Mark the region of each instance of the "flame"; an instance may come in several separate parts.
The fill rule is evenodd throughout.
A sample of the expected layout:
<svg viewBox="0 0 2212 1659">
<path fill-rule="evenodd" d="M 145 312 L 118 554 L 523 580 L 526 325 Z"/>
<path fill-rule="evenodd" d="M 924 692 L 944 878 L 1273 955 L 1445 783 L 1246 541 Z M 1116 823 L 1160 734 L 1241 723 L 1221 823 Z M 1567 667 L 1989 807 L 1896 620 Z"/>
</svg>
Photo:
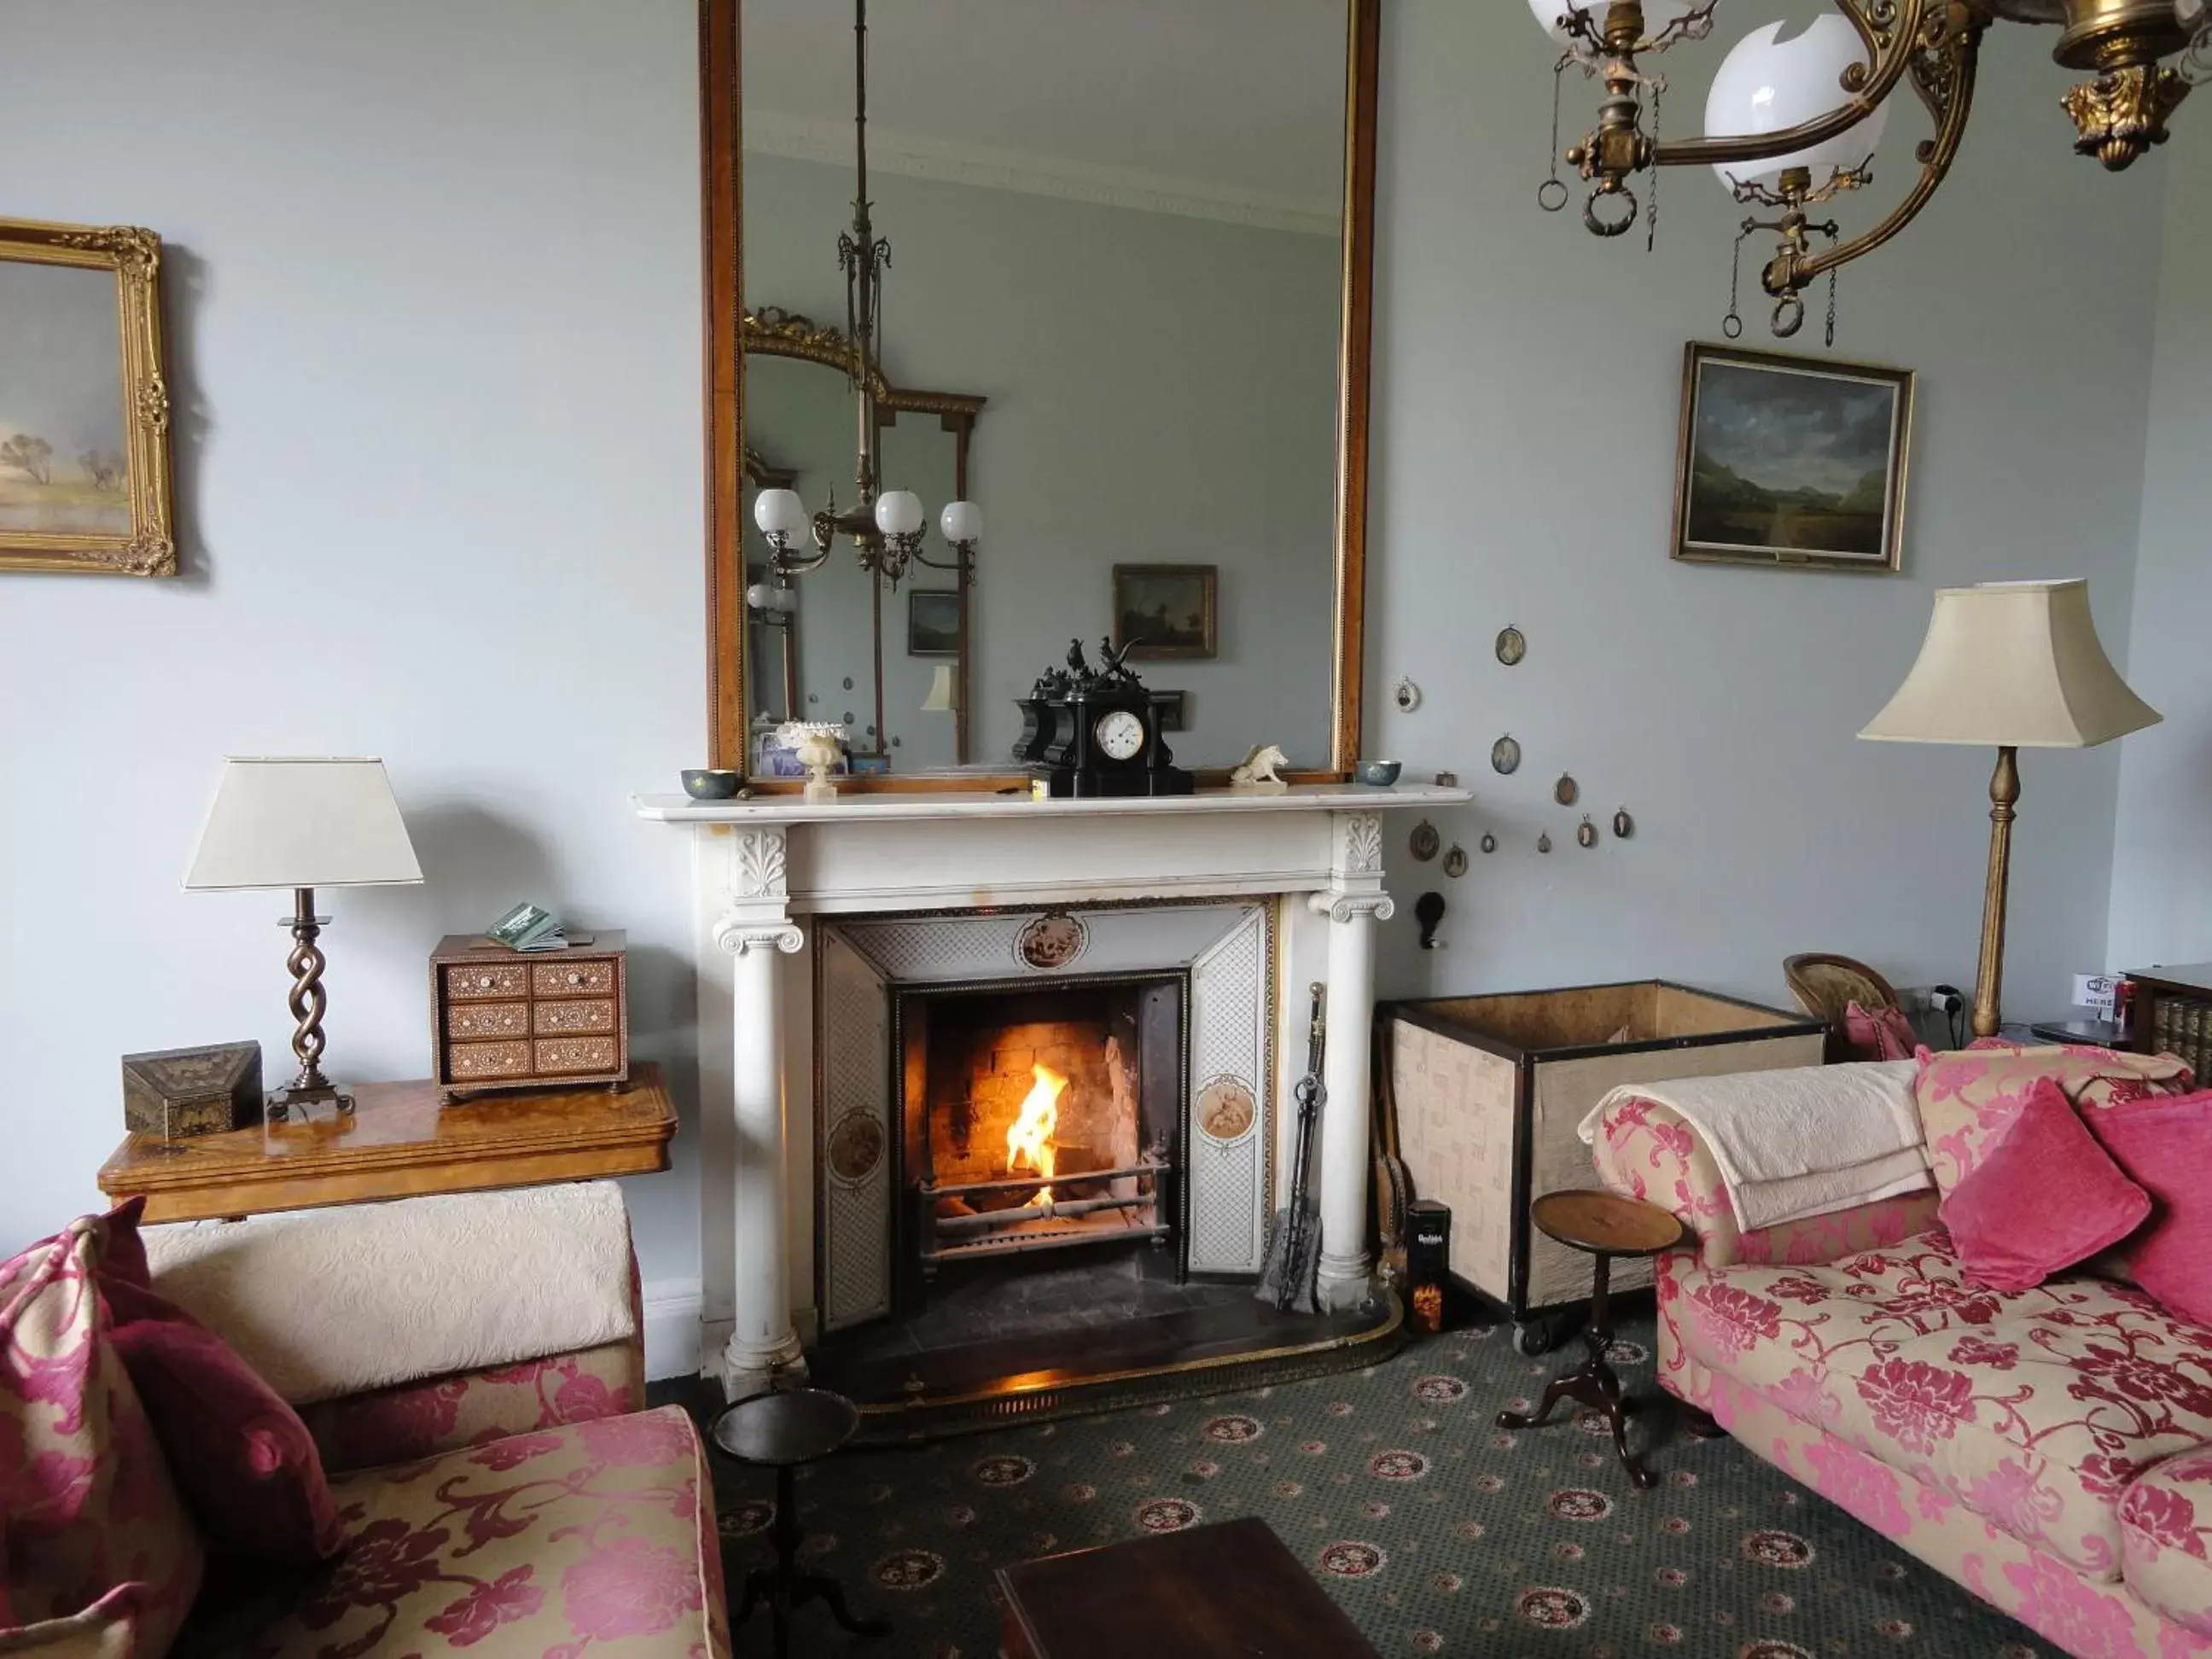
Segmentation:
<svg viewBox="0 0 2212 1659">
<path fill-rule="evenodd" d="M 1070 1079 L 1038 1063 L 1031 1067 L 1034 1081 L 1006 1134 L 1008 1175 L 1027 1167 L 1048 1179 L 1054 1175 L 1056 1146 L 1053 1138 L 1057 1127 L 1059 1098 L 1067 1087 Z M 1049 1185 L 1042 1188 L 1032 1202 L 1042 1205 L 1053 1201 Z"/>
</svg>

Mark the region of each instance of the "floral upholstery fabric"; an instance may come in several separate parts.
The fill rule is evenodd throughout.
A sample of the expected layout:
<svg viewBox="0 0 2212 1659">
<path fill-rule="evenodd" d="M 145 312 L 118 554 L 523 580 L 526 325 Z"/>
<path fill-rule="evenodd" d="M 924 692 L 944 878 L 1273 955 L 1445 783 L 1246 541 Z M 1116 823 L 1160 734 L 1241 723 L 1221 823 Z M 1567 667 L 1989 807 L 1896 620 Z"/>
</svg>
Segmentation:
<svg viewBox="0 0 2212 1659">
<path fill-rule="evenodd" d="M 1680 1339 L 1693 1358 L 1765 1392 L 1779 1407 L 1946 1494 L 2014 1534 L 2092 1576 L 2117 1580 L 2123 1568 L 2118 1501 L 2140 1471 L 2212 1437 L 2212 1330 L 2177 1322 L 2136 1288 L 2087 1279 L 2053 1281 L 2032 1291 L 2003 1293 L 1970 1285 L 1940 1228 L 1894 1248 L 1813 1268 L 1738 1267 L 1691 1276 L 1675 1310 Z"/>
<path fill-rule="evenodd" d="M 113 1655 L 155 1659 L 167 1651 L 199 1587 L 205 1560 L 118 1352 L 106 1339 L 106 1317 L 94 1278 L 106 1231 L 99 1218 L 87 1218 L 0 1266 L 0 1651 Z"/>
<path fill-rule="evenodd" d="M 642 1345 L 631 1340 L 480 1371 L 444 1376 L 304 1406 L 300 1408 L 330 1473 L 405 1462 L 517 1434 L 633 1413 L 643 1407 L 644 1386 Z"/>
<path fill-rule="evenodd" d="M 1956 1499 L 1790 1413 L 1761 1392 L 1685 1358 L 1668 1385 L 1715 1417 L 1745 1446 L 2027 1626 L 2061 1651 L 2084 1659 L 2202 1659 L 2212 1655 L 2212 1638 L 2169 1621 L 2124 1586 L 2099 1582 L 1969 1510 Z"/>
<path fill-rule="evenodd" d="M 272 1613 L 234 1607 L 216 1635 L 202 1632 L 201 1650 L 259 1659 L 356 1659 L 383 1653 L 428 1658 L 470 1650 L 566 1659 L 724 1659 L 729 1650 L 711 1489 L 700 1437 L 683 1409 L 672 1407 L 517 1435 L 405 1467 L 346 1475 L 332 1482 L 347 1534 L 337 1561 Z"/>
<path fill-rule="evenodd" d="M 1670 1109 L 1649 1101 L 1632 1099 L 1617 1103 L 1603 1118 L 1595 1147 L 1595 1166 L 1607 1187 L 1668 1209 L 1690 1225 L 1698 1238 L 1698 1260 L 1708 1268 L 1748 1263 L 1810 1265 L 1834 1261 L 1855 1252 L 1893 1244 L 1925 1230 L 1935 1220 L 1938 1195 L 1932 1192 L 1910 1194 L 1832 1214 L 1746 1232 L 1741 1231 L 1713 1155 L 1689 1124 Z"/>
<path fill-rule="evenodd" d="M 2148 1055 L 2081 1047 L 2026 1048 L 1999 1043 L 1990 1047 L 1924 1056 L 1916 1091 L 1930 1167 L 1939 1189 L 1946 1196 L 1975 1168 L 2022 1109 L 2038 1080 L 2050 1077 L 2077 1108 L 2097 1110 L 2153 1094 L 2183 1094 L 2194 1085 L 2187 1065 L 2171 1055 Z"/>
<path fill-rule="evenodd" d="M 2138 1480 L 2122 1499 L 2119 1510 L 2128 1585 L 2135 1593 L 2179 1626 L 2200 1636 L 2212 1638 L 2212 1446 L 2166 1462 Z"/>
</svg>

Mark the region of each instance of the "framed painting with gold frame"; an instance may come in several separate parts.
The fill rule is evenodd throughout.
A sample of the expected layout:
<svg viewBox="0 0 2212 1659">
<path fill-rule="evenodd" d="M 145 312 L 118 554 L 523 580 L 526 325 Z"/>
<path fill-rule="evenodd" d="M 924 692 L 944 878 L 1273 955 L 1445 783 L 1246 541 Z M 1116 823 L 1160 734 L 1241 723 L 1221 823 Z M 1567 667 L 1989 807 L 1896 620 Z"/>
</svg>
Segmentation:
<svg viewBox="0 0 2212 1659">
<path fill-rule="evenodd" d="M 1686 349 L 1672 550 L 1676 561 L 1893 574 L 1900 569 L 1903 517 L 1915 377 L 1910 371 L 1692 342 Z"/>
<path fill-rule="evenodd" d="M 168 401 L 161 353 L 159 236 L 142 228 L 84 226 L 0 219 L 0 568 L 162 576 L 176 574 L 168 432 Z"/>
</svg>

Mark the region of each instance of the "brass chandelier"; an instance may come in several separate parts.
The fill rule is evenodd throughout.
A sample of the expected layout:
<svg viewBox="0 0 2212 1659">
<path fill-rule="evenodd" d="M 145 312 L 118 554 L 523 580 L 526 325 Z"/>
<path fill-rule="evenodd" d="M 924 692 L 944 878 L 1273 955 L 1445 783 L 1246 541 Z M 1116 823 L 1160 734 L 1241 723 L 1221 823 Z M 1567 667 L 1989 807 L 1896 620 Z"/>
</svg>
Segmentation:
<svg viewBox="0 0 2212 1659">
<path fill-rule="evenodd" d="M 920 497 L 909 490 L 882 489 L 880 447 L 882 420 L 874 387 L 881 381 L 881 309 L 884 276 L 890 264 L 890 244 L 873 230 L 867 173 L 867 0 L 854 0 L 855 191 L 852 222 L 839 234 L 836 254 L 846 280 L 849 379 L 853 392 L 856 426 L 855 501 L 841 511 L 832 490 L 823 508 L 809 514 L 798 492 L 787 487 L 764 489 L 755 500 L 755 520 L 773 550 L 766 594 L 753 602 L 757 611 L 789 611 L 777 595 L 791 587 L 793 578 L 823 565 L 841 535 L 853 542 L 859 567 L 896 587 L 911 562 L 970 574 L 983 526 L 981 508 L 970 501 L 952 501 L 943 508 L 939 530 L 954 553 L 951 561 L 935 561 L 922 551 L 925 511 Z M 793 552 L 802 537 L 811 538 L 813 553 Z"/>
<path fill-rule="evenodd" d="M 1557 42 L 1553 172 L 1538 193 L 1546 211 L 1563 210 L 1571 196 L 1557 169 L 1561 159 L 1590 185 L 1581 215 L 1589 231 L 1607 238 L 1626 233 L 1640 216 L 1656 229 L 1658 167 L 1711 165 L 1738 203 L 1771 213 L 1745 217 L 1736 243 L 1763 233 L 1777 239 L 1760 283 L 1774 301 L 1771 331 L 1788 338 L 1803 325 L 1805 291 L 1824 274 L 1830 278 L 1829 338 L 1832 344 L 1834 272 L 1890 240 L 1927 205 L 1954 161 L 1968 122 L 1984 33 L 1997 21 L 2059 25 L 2056 61 L 2088 74 L 2062 100 L 2075 127 L 2075 149 L 2118 172 L 2167 137 L 2166 120 L 2193 86 L 2212 80 L 2212 6 L 2205 0 L 1835 0 L 1837 9 L 1786 42 L 1774 23 L 1739 42 L 1716 76 L 1701 138 L 1662 139 L 1659 122 L 1666 81 L 1646 60 L 1711 33 L 1720 0 L 1529 0 L 1531 10 Z M 1914 150 L 1918 175 L 1889 215 L 1854 236 L 1814 211 L 1872 181 L 1871 161 L 1895 89 L 1908 80 L 1936 128 Z M 1571 68 L 1603 86 L 1595 126 L 1561 153 L 1557 132 L 1559 85 Z M 1630 181 L 1654 168 L 1643 204 Z M 1726 331 L 1741 333 L 1733 288 Z"/>
</svg>

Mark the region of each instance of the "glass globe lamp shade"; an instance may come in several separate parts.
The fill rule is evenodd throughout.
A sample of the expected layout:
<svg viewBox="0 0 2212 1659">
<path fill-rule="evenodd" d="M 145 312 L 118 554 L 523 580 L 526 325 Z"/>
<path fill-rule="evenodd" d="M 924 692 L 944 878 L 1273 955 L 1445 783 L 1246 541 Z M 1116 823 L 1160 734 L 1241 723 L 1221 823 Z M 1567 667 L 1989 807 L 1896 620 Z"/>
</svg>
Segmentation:
<svg viewBox="0 0 2212 1659">
<path fill-rule="evenodd" d="M 926 518 L 919 496 L 909 491 L 893 490 L 884 493 L 875 503 L 875 518 L 877 527 L 882 533 L 890 536 L 911 536 L 920 532 Z"/>
<path fill-rule="evenodd" d="M 1832 11 L 1789 40 L 1780 39 L 1786 25 L 1778 21 L 1755 31 L 1737 44 L 1717 70 L 1707 100 L 1705 127 L 1708 137 L 1729 137 L 1780 131 L 1822 116 L 1846 101 L 1840 78 L 1853 64 L 1867 63 L 1863 44 L 1852 23 Z M 1833 170 L 1856 168 L 1870 160 L 1886 125 L 1889 110 L 1886 100 L 1873 113 L 1832 140 L 1773 160 L 1717 164 L 1714 170 L 1724 188 L 1734 179 L 1772 181 L 1791 167 L 1809 169 L 1816 187 L 1827 182 Z"/>
<path fill-rule="evenodd" d="M 754 511 L 755 521 L 764 535 L 781 535 L 795 538 L 805 533 L 810 526 L 811 520 L 799 493 L 788 489 L 773 489 L 762 491 L 757 498 Z"/>
<path fill-rule="evenodd" d="M 976 503 L 966 501 L 957 501 L 947 504 L 942 512 L 939 523 L 941 532 L 949 544 L 973 543 L 981 539 L 983 533 L 983 514 Z"/>
<path fill-rule="evenodd" d="M 1560 26 L 1561 18 L 1571 10 L 1586 11 L 1595 30 L 1601 34 L 1608 8 L 1608 0 L 1528 0 L 1529 9 L 1536 21 L 1557 43 L 1564 45 L 1574 37 Z M 1662 31 L 1696 9 L 1701 0 L 1644 0 L 1646 39 L 1656 37 Z"/>
</svg>

